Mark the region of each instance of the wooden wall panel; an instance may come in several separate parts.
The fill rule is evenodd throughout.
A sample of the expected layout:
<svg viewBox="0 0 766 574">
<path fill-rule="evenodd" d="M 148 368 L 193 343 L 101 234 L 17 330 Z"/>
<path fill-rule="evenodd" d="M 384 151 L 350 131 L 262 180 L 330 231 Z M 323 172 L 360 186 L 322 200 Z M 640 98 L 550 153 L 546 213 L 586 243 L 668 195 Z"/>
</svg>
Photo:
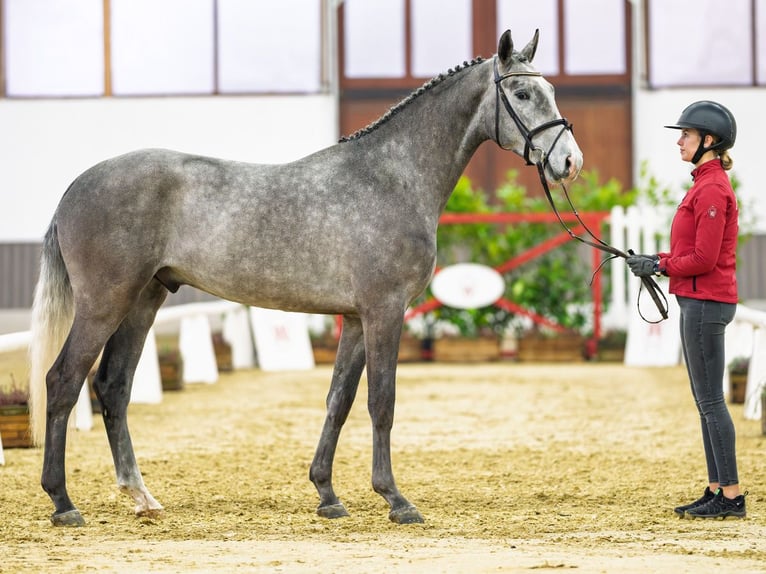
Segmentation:
<svg viewBox="0 0 766 574">
<path fill-rule="evenodd" d="M 560 95 L 558 101 L 561 112 L 574 126 L 575 136 L 584 154 L 584 169 L 598 171 L 603 182 L 616 177 L 626 189 L 632 186 L 632 162 L 631 109 L 629 96 L 570 96 Z M 515 169 L 519 172 L 519 179 L 531 193 L 542 193 L 535 168 L 526 166 L 522 158 L 499 148 L 492 142 L 484 142 L 464 172 L 476 186 L 491 192 L 505 181 L 508 170 Z M 386 98 L 355 99 L 351 97 L 342 97 L 340 108 L 340 134 L 348 135 L 377 119 L 401 98 L 396 97 Z"/>
</svg>

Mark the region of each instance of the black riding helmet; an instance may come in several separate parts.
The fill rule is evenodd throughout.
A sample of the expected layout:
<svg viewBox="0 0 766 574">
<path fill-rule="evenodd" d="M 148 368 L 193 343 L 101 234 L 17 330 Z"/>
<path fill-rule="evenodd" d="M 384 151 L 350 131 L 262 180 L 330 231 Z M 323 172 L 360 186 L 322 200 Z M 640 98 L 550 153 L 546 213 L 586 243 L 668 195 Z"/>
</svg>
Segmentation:
<svg viewBox="0 0 766 574">
<path fill-rule="evenodd" d="M 693 128 L 699 130 L 701 137 L 700 145 L 692 159 L 692 163 L 696 164 L 704 153 L 711 150 L 725 150 L 731 148 L 735 144 L 737 130 L 735 118 L 726 107 L 716 102 L 703 100 L 691 104 L 683 110 L 679 119 L 675 125 L 668 125 L 664 127 L 674 129 Z M 704 140 L 707 133 L 716 136 L 719 140 L 710 147 L 704 148 Z"/>
</svg>

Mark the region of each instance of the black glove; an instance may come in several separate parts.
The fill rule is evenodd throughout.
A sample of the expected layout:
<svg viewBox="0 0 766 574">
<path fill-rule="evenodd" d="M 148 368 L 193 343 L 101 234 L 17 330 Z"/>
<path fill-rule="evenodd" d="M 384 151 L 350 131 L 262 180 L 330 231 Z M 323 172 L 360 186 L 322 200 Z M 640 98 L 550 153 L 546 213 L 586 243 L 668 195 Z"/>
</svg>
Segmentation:
<svg viewBox="0 0 766 574">
<path fill-rule="evenodd" d="M 648 277 L 655 274 L 655 266 L 659 260 L 659 255 L 646 255 L 640 254 L 638 255 L 631 255 L 627 257 L 626 261 L 632 273 L 638 277 Z"/>
</svg>

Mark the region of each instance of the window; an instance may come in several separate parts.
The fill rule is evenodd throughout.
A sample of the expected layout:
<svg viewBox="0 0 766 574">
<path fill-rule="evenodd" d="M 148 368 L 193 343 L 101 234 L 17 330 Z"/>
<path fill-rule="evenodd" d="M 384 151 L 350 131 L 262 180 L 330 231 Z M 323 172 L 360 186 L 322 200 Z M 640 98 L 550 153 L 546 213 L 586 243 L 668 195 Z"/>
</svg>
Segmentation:
<svg viewBox="0 0 766 574">
<path fill-rule="evenodd" d="M 348 0 L 344 3 L 345 17 L 345 76 L 351 78 L 365 78 L 369 77 L 388 78 L 404 77 L 406 73 L 405 38 L 405 0 Z"/>
<path fill-rule="evenodd" d="M 281 0 L 274 2 L 243 0 L 0 0 L 0 10 L 3 14 L 0 70 L 4 71 L 5 97 L 72 97 L 242 93 L 314 93 L 322 91 L 323 34 L 328 0 Z"/>
<path fill-rule="evenodd" d="M 525 45 L 533 36 L 536 29 L 542 30 L 534 63 L 538 70 L 545 75 L 554 76 L 560 74 L 559 55 L 559 40 L 558 23 L 559 19 L 558 0 L 537 0 L 534 10 L 529 10 L 526 3 L 520 0 L 497 0 L 497 39 L 507 29 L 511 29 L 514 41 Z"/>
<path fill-rule="evenodd" d="M 342 27 L 342 86 L 349 88 L 411 87 L 478 55 L 489 56 L 496 50 L 497 40 L 506 29 L 511 29 L 516 49 L 521 49 L 533 36 L 535 29 L 541 30 L 535 62 L 538 69 L 561 85 L 629 84 L 629 3 L 623 0 L 537 0 L 532 11 L 527 0 L 494 0 L 494 4 L 468 0 L 346 0 L 343 4 Z M 474 37 L 478 30 L 485 30 L 488 21 L 498 34 L 491 40 Z"/>
<path fill-rule="evenodd" d="M 647 0 L 648 81 L 650 86 L 656 88 L 690 86 L 737 86 L 766 85 L 766 56 L 756 57 L 766 53 L 766 0 L 729 0 L 722 14 L 722 5 L 714 0 Z"/>
<path fill-rule="evenodd" d="M 96 96 L 104 94 L 104 72 L 103 7 L 102 0 L 4 0 L 3 36 L 5 41 L 5 69 L 6 91 L 9 96 Z"/>
<path fill-rule="evenodd" d="M 214 55 L 213 0 L 111 0 L 111 45 L 112 89 L 114 95 L 186 94 L 209 94 L 215 92 Z"/>
<path fill-rule="evenodd" d="M 318 92 L 321 87 L 321 59 L 316 55 L 321 54 L 321 3 L 316 1 L 296 0 L 280 0 L 276 2 L 254 2 L 250 0 L 218 0 L 219 70 L 219 90 L 223 93 L 264 92 Z"/>
</svg>

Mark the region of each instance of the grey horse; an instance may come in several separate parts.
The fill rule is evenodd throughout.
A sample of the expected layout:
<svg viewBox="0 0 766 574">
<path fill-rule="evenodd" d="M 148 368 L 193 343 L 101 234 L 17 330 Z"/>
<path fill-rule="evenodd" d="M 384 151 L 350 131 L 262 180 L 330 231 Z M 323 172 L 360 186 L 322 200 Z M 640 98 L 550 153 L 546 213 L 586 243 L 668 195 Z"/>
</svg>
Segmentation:
<svg viewBox="0 0 766 574">
<path fill-rule="evenodd" d="M 319 494 L 318 514 L 329 519 L 348 515 L 332 485 L 333 461 L 341 429 L 353 404 L 363 368 L 367 368 L 369 412 L 373 428 L 372 487 L 390 506 L 389 519 L 396 523 L 423 522 L 420 512 L 399 492 L 392 473 L 390 436 L 394 414 L 397 355 L 406 307 L 428 285 L 435 267 L 437 224 L 453 187 L 479 145 L 489 139 L 544 167 L 546 180 L 556 183 L 576 178 L 583 160 L 568 123 L 559 115 L 552 87 L 532 66 L 538 34 L 520 51 L 514 51 L 510 30 L 503 33 L 493 59 L 468 61 L 433 79 L 391 109 L 375 123 L 332 146 L 288 164 L 272 165 L 242 163 L 157 149 L 141 150 L 101 162 L 78 176 L 61 199 L 44 238 L 41 271 L 33 306 L 30 393 L 34 434 L 45 445 L 41 484 L 54 504 L 53 525 L 84 525 L 84 520 L 67 493 L 65 466 L 67 422 L 88 372 L 101 354 L 93 384 L 101 404 L 119 488 L 133 498 L 137 516 L 156 515 L 163 509 L 146 488 L 135 458 L 126 418 L 133 376 L 149 329 L 167 294 L 187 284 L 225 299 L 262 307 L 342 316 L 342 332 L 326 405 L 326 417 L 309 474 Z"/>
</svg>

